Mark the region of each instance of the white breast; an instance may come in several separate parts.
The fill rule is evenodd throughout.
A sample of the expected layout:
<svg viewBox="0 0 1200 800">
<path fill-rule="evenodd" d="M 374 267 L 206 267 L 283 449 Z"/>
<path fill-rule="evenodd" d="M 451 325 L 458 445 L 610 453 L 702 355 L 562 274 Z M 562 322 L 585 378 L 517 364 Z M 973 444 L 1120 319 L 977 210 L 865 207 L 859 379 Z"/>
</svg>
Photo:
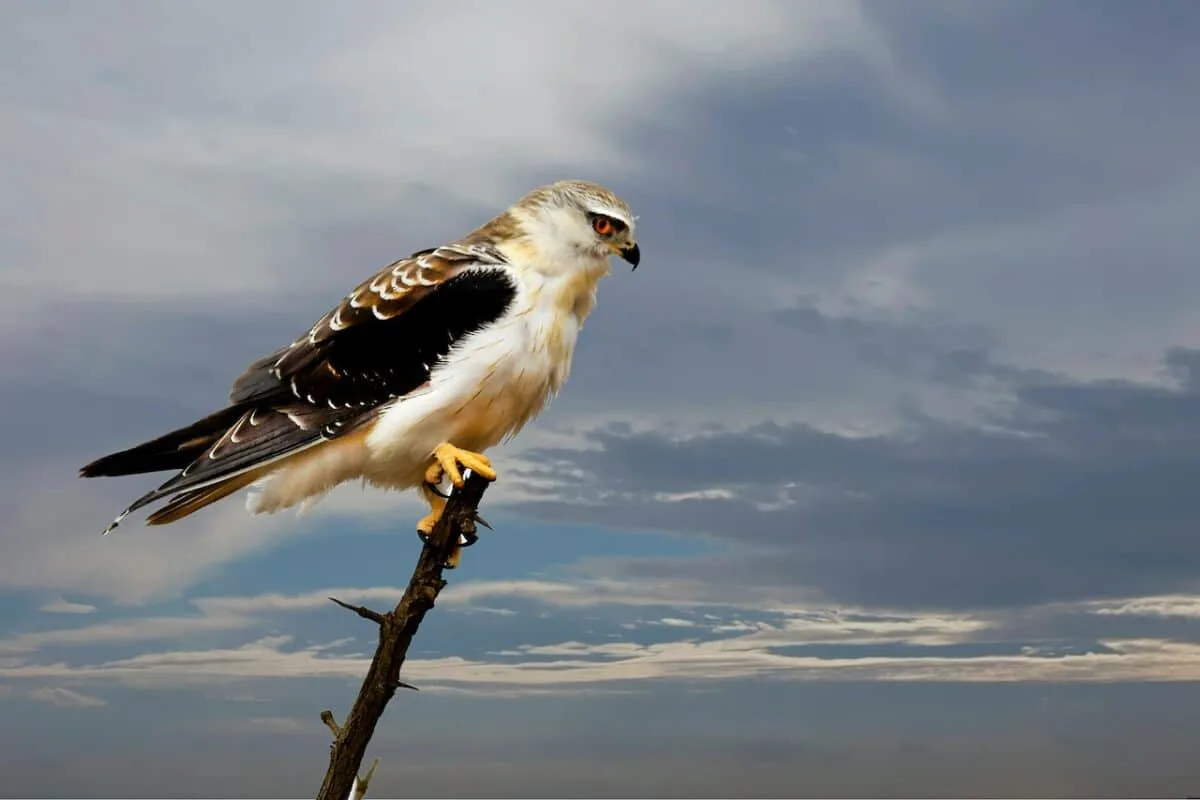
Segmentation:
<svg viewBox="0 0 1200 800">
<path fill-rule="evenodd" d="M 379 487 L 406 488 L 419 485 L 435 448 L 444 441 L 480 453 L 514 434 L 538 414 L 563 385 L 569 373 L 578 334 L 595 301 L 596 282 L 608 271 L 603 261 L 594 267 L 546 272 L 525 269 L 511 310 L 494 324 L 465 338 L 432 373 L 429 384 L 394 403 L 367 433 L 348 436 L 307 452 L 272 475 L 248 501 L 248 508 L 254 513 L 271 512 L 317 499 L 342 482 L 360 479 Z"/>
<path fill-rule="evenodd" d="M 535 417 L 562 387 L 569 374 L 578 334 L 594 303 L 596 283 L 603 271 L 573 271 L 569 274 L 546 275 L 533 271 L 523 272 L 520 287 L 511 309 L 498 322 L 465 338 L 432 373 L 429 386 L 399 401 L 385 412 L 366 440 L 369 456 L 365 477 L 373 483 L 396 486 L 412 486 L 419 483 L 433 449 L 444 441 L 480 453 L 514 434 Z"/>
</svg>

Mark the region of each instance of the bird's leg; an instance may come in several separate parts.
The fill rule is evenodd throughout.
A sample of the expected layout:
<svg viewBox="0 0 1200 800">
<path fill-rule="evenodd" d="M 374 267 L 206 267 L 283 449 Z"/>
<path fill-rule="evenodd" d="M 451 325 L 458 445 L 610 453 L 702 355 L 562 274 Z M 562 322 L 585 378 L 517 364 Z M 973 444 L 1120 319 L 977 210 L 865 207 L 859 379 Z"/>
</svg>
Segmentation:
<svg viewBox="0 0 1200 800">
<path fill-rule="evenodd" d="M 429 480 L 429 472 L 426 473 L 426 481 L 421 486 L 422 495 L 430 506 L 431 510 L 429 514 L 419 520 L 416 527 L 419 534 L 423 540 L 430 535 L 439 520 L 447 502 L 446 497 L 437 489 L 441 479 L 433 481 Z"/>
<path fill-rule="evenodd" d="M 417 522 L 418 535 L 424 543 L 433 531 L 443 512 L 447 503 L 447 499 L 438 488 L 442 478 L 442 471 L 440 465 L 436 463 L 426 471 L 425 481 L 421 487 L 422 492 L 431 509 L 430 513 Z M 444 566 L 449 569 L 455 569 L 459 564 L 461 557 L 461 544 L 457 544 L 446 560 Z"/>
<path fill-rule="evenodd" d="M 465 483 L 458 465 L 469 469 L 490 481 L 496 479 L 496 473 L 487 457 L 480 453 L 464 450 L 446 442 L 435 448 L 433 461 L 426 470 L 421 488 L 424 497 L 431 507 L 431 512 L 417 522 L 417 532 L 422 541 L 426 541 L 438 522 L 446 506 L 447 497 L 438 487 L 448 475 L 455 486 L 460 487 Z M 456 569 L 461 557 L 461 549 L 475 543 L 477 537 L 473 534 L 460 536 L 460 540 L 446 561 L 446 568 Z M 491 528 L 476 512 L 476 523 Z"/>
</svg>

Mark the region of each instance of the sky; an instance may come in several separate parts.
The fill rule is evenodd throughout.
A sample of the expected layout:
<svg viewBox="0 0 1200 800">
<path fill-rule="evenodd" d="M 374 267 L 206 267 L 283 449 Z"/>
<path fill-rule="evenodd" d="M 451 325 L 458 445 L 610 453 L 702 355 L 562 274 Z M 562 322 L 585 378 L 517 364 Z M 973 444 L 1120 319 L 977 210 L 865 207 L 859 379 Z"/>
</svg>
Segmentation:
<svg viewBox="0 0 1200 800">
<path fill-rule="evenodd" d="M 81 481 L 78 466 L 219 409 L 244 365 L 290 341 L 362 279 L 398 257 L 460 236 L 544 181 L 580 177 L 612 187 L 637 213 L 642 267 L 615 266 L 584 329 L 566 389 L 534 424 L 491 454 L 500 475 L 481 508 L 494 529 L 469 550 L 419 634 L 403 676 L 418 687 L 390 704 L 367 756 L 380 758 L 371 796 L 1177 796 L 1200 793 L 1200 491 L 1200 169 L 1197 165 L 1200 7 L 1193 3 L 714 0 L 575 2 L 200 2 L 0 0 L 0 437 L 0 793 L 16 796 L 312 796 L 326 768 L 329 739 L 319 711 L 345 717 L 374 647 L 374 629 L 325 598 L 386 608 L 399 597 L 419 553 L 417 497 L 346 486 L 305 514 L 247 515 L 240 494 L 170 527 L 145 528 L 135 516 L 106 538 L 103 526 L 161 476 Z"/>
</svg>

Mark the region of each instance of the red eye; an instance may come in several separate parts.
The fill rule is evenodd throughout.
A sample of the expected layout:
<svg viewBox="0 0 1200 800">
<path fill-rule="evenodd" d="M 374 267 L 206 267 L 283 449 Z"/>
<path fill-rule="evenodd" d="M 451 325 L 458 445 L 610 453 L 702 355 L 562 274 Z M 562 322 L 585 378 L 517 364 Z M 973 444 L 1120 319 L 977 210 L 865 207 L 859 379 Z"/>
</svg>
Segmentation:
<svg viewBox="0 0 1200 800">
<path fill-rule="evenodd" d="M 601 236 L 607 236 L 613 233 L 615 228 L 612 222 L 609 218 L 601 216 L 597 216 L 592 223 L 594 231 Z"/>
</svg>

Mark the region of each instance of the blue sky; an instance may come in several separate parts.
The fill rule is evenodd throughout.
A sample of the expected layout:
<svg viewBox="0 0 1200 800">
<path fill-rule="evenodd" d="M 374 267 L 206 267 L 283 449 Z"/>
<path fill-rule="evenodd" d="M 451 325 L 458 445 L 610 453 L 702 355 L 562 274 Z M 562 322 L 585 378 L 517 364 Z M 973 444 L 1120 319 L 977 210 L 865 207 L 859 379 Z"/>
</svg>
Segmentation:
<svg viewBox="0 0 1200 800">
<path fill-rule="evenodd" d="M 131 519 L 107 539 L 98 532 L 150 482 L 143 478 L 79 481 L 80 464 L 213 411 L 245 364 L 295 337 L 361 279 L 397 257 L 461 235 L 541 182 L 573 176 L 613 187 L 638 213 L 643 267 L 605 279 L 563 395 L 515 441 L 492 453 L 501 475 L 482 511 L 495 528 L 470 550 L 420 634 L 406 676 L 422 689 L 397 698 L 375 736 L 376 796 L 1182 795 L 1200 792 L 1194 710 L 1200 700 L 1200 269 L 1200 172 L 1197 168 L 1200 6 L 1185 2 L 857 2 L 357 3 L 353 15 L 333 3 L 0 2 L 0 147 L 7 158 L 0 188 L 0 461 L 0 715 L 0 782 L 8 794 L 305 796 L 320 783 L 329 743 L 319 710 L 347 711 L 374 643 L 371 625 L 329 605 L 328 594 L 382 608 L 398 597 L 418 553 L 416 498 L 346 486 L 306 514 L 250 517 L 235 497 L 171 527 L 148 529 Z"/>
</svg>

